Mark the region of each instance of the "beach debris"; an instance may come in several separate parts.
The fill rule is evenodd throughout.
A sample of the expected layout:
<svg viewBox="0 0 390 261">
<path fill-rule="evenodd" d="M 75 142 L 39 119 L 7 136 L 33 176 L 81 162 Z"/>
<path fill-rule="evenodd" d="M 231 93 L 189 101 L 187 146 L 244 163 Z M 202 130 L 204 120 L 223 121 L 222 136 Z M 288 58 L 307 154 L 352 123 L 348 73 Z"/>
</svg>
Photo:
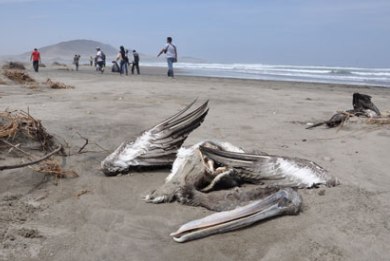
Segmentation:
<svg viewBox="0 0 390 261">
<path fill-rule="evenodd" d="M 36 81 L 27 74 L 27 73 L 20 70 L 10 69 L 6 69 L 8 70 L 4 70 L 3 74 L 9 79 L 15 82 L 22 84 L 26 84 L 35 83 Z"/>
<path fill-rule="evenodd" d="M 333 115 L 329 120 L 321 122 L 315 124 L 311 124 L 305 129 L 311 129 L 325 124 L 329 128 L 333 128 L 338 126 L 342 126 L 346 122 L 352 117 L 361 117 L 368 118 L 368 123 L 378 122 L 386 122 L 386 120 L 381 121 L 377 121 L 373 119 L 380 119 L 382 115 L 378 108 L 376 106 L 371 100 L 372 97 L 366 94 L 354 93 L 352 101 L 353 109 L 345 111 L 340 111 Z"/>
<path fill-rule="evenodd" d="M 67 65 L 62 63 L 60 63 L 56 61 L 51 64 L 54 66 L 58 66 L 67 67 Z"/>
<path fill-rule="evenodd" d="M 4 65 L 3 66 L 2 68 L 6 70 L 11 69 L 25 70 L 25 66 L 22 63 L 18 62 L 12 62 L 12 61 Z"/>
<path fill-rule="evenodd" d="M 77 193 L 76 196 L 78 198 L 79 198 L 83 195 L 91 192 L 91 191 L 87 189 L 83 189 Z"/>
<path fill-rule="evenodd" d="M 128 141 L 124 142 L 112 153 L 105 158 L 101 163 L 101 167 L 106 176 L 114 176 L 123 173 L 127 173 L 131 171 L 145 169 L 166 167 L 172 165 L 176 157 L 176 153 L 191 132 L 201 125 L 205 118 L 208 112 L 208 100 L 191 111 L 188 110 L 195 104 L 196 100 L 194 101 L 177 113 L 149 129 L 144 131 L 133 141 Z"/>
<path fill-rule="evenodd" d="M 38 120 L 33 117 L 27 112 L 21 111 L 19 110 L 10 112 L 6 111 L 0 112 L 0 140 L 5 140 L 27 145 L 33 145 L 29 143 L 38 143 L 39 150 L 48 151 L 52 151 L 56 144 L 53 139 L 53 136 L 49 134 L 43 126 L 40 120 Z"/>
<path fill-rule="evenodd" d="M 371 118 L 367 120 L 368 125 L 369 124 L 384 125 L 390 124 L 390 115 L 388 115 L 383 117 L 377 118 Z"/>
<path fill-rule="evenodd" d="M 79 176 L 75 171 L 71 170 L 67 170 L 62 168 L 57 160 L 53 159 L 47 159 L 49 160 L 42 161 L 38 166 L 34 167 L 31 168 L 36 172 L 42 173 L 49 176 L 53 176 L 57 178 L 74 178 Z"/>
<path fill-rule="evenodd" d="M 36 164 L 47 159 L 53 155 L 61 151 L 62 150 L 62 146 L 59 146 L 59 147 L 41 158 L 25 163 L 19 164 L 10 165 L 0 166 L 0 171 L 3 170 L 20 168 Z M 28 154 L 27 153 L 13 145 L 11 146 L 21 151 L 26 154 Z M 29 156 L 31 156 L 30 154 Z"/>
<path fill-rule="evenodd" d="M 0 148 L 9 148 L 8 150 L 2 149 L 1 151 L 5 156 L 9 157 L 11 152 L 15 151 L 22 161 L 22 163 L 16 164 L 4 165 L 0 166 L 0 171 L 4 170 L 20 168 L 33 165 L 37 165 L 37 167 L 32 168 L 37 172 L 43 173 L 47 175 L 52 175 L 58 178 L 69 177 L 74 177 L 79 176 L 73 171 L 69 170 L 65 170 L 59 165 L 57 161 L 50 158 L 56 154 L 64 157 L 64 149 L 62 145 L 57 143 L 53 136 L 48 133 L 40 121 L 32 117 L 29 113 L 22 111 L 16 111 L 10 112 L 6 111 L 4 112 L 0 112 Z M 42 151 L 46 153 L 43 156 L 39 155 L 38 151 Z M 28 161 L 21 157 L 20 154 L 24 155 Z"/>
<path fill-rule="evenodd" d="M 55 89 L 73 89 L 76 87 L 69 85 L 67 85 L 63 83 L 59 82 L 56 82 L 52 81 L 49 77 L 46 81 L 46 83 L 50 88 Z"/>
</svg>

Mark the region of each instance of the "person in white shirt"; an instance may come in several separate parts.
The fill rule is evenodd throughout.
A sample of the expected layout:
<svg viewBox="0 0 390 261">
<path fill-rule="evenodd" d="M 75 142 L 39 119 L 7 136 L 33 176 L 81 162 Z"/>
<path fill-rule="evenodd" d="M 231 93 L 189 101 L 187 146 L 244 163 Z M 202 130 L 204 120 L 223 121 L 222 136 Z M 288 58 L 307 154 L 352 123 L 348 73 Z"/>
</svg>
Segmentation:
<svg viewBox="0 0 390 261">
<path fill-rule="evenodd" d="M 167 54 L 166 55 L 168 66 L 168 77 L 174 77 L 173 64 L 173 63 L 177 62 L 177 57 L 178 57 L 177 53 L 177 49 L 175 45 L 172 42 L 172 37 L 167 37 L 167 43 L 163 49 L 161 50 L 157 56 L 158 57 L 163 53 Z"/>
<path fill-rule="evenodd" d="M 95 58 L 96 64 L 96 70 L 100 71 L 102 73 L 104 72 L 104 68 L 105 58 L 104 54 L 98 46 L 97 49 L 96 47 L 97 53 Z"/>
</svg>

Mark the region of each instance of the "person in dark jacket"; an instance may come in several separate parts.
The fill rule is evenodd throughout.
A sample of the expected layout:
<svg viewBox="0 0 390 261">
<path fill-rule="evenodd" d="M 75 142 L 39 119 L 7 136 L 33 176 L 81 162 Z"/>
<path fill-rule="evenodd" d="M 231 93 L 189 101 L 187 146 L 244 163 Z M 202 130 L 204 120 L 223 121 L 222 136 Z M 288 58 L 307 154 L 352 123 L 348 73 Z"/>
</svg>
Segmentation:
<svg viewBox="0 0 390 261">
<path fill-rule="evenodd" d="M 133 55 L 134 59 L 132 63 L 131 73 L 134 74 L 134 68 L 136 68 L 137 72 L 137 74 L 140 74 L 139 63 L 140 60 L 139 55 L 136 51 L 137 50 L 133 50 Z"/>
<path fill-rule="evenodd" d="M 120 50 L 117 56 L 117 59 L 115 60 L 120 60 L 120 73 L 121 75 L 125 73 L 128 75 L 128 61 L 129 63 L 128 57 L 125 50 L 123 46 L 120 46 Z"/>
</svg>

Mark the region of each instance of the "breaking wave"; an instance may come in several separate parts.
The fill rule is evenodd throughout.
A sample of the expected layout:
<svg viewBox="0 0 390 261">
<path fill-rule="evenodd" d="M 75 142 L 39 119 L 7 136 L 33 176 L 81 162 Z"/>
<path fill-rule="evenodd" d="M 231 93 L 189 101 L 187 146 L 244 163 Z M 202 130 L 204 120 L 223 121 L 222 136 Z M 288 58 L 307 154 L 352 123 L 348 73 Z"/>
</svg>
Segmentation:
<svg viewBox="0 0 390 261">
<path fill-rule="evenodd" d="M 278 80 L 306 82 L 333 83 L 380 86 L 385 87 L 390 87 L 390 68 L 367 68 L 345 67 L 308 66 L 271 65 L 255 64 L 232 64 L 210 63 L 178 63 L 174 66 L 180 70 L 176 74 L 195 76 L 223 77 L 230 78 L 252 79 L 265 80 Z M 149 63 L 144 66 L 158 66 L 165 67 L 166 63 Z"/>
</svg>

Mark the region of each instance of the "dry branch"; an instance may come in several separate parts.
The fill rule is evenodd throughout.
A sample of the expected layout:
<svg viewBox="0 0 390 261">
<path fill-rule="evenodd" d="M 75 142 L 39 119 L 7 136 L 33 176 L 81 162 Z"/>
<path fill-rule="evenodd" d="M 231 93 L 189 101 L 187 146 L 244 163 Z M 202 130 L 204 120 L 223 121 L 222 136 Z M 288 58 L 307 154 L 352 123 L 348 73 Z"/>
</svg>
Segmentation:
<svg viewBox="0 0 390 261">
<path fill-rule="evenodd" d="M 62 147 L 63 146 L 59 146 L 58 148 L 48 154 L 47 154 L 41 158 L 33 161 L 21 164 L 11 165 L 0 166 L 0 172 L 1 170 L 12 169 L 25 167 L 27 166 L 36 164 L 46 159 L 47 159 L 56 153 L 60 151 L 61 151 Z"/>
</svg>

